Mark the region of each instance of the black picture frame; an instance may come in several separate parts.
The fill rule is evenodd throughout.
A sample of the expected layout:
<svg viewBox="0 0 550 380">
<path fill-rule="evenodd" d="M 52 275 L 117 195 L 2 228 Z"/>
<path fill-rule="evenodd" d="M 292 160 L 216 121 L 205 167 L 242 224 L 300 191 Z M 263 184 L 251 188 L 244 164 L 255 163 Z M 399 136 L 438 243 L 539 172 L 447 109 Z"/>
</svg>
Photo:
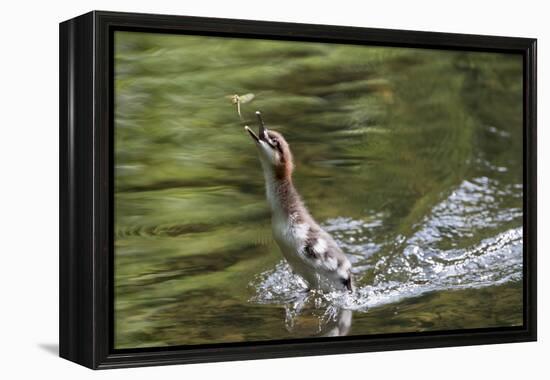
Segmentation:
<svg viewBox="0 0 550 380">
<path fill-rule="evenodd" d="M 60 356 L 93 369 L 316 355 L 453 346 L 535 341 L 537 328 L 536 257 L 536 39 L 378 29 L 256 21 L 94 11 L 60 23 L 60 184 L 60 321 Z M 113 317 L 113 218 L 113 34 L 115 30 L 151 31 L 165 33 L 309 41 L 371 45 L 517 53 L 523 56 L 523 85 L 524 241 L 524 298 L 524 325 L 519 327 L 493 328 L 453 331 L 444 331 L 255 342 L 147 349 L 114 350 L 112 345 Z"/>
</svg>

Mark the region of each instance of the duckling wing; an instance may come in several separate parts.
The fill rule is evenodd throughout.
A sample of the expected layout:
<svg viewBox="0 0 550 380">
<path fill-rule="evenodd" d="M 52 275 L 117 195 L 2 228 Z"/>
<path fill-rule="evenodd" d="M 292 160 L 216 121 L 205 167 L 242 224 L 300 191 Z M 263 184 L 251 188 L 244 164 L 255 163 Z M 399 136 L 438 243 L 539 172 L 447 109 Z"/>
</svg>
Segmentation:
<svg viewBox="0 0 550 380">
<path fill-rule="evenodd" d="M 306 241 L 304 248 L 304 256 L 307 264 L 314 268 L 317 272 L 324 274 L 326 278 L 330 279 L 337 287 L 342 286 L 346 288 L 350 291 L 353 291 L 351 271 L 351 263 L 331 236 L 322 230 L 317 233 L 310 235 Z"/>
<path fill-rule="evenodd" d="M 310 264 L 319 269 L 321 269 L 327 272 L 334 272 L 338 270 L 347 259 L 336 243 L 329 234 L 323 231 L 319 233 L 309 237 L 306 241 L 304 248 L 304 255 Z"/>
</svg>

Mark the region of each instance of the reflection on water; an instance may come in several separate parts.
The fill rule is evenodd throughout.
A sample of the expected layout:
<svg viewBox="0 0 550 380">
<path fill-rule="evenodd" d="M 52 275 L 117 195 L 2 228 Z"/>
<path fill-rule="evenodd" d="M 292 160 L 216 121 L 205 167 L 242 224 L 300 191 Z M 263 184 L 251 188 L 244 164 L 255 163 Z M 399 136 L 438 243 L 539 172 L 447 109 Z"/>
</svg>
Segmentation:
<svg viewBox="0 0 550 380">
<path fill-rule="evenodd" d="M 293 302 L 285 305 L 286 318 L 285 319 L 285 326 L 289 332 L 309 336 L 344 336 L 348 334 L 350 330 L 352 322 L 352 311 L 337 305 L 334 300 L 323 295 L 317 295 L 315 290 L 299 297 Z"/>
<path fill-rule="evenodd" d="M 290 266 L 284 261 L 280 261 L 274 269 L 263 273 L 257 276 L 256 280 L 248 284 L 258 293 L 248 301 L 261 304 L 272 304 L 284 305 L 285 313 L 285 327 L 289 332 L 307 336 L 344 336 L 349 332 L 352 320 L 352 311 L 337 302 L 335 302 L 348 296 L 348 292 L 340 292 L 326 293 L 319 290 L 307 291 L 307 287 L 300 277 L 292 273 Z"/>
<path fill-rule="evenodd" d="M 522 321 L 522 166 L 521 57 L 495 54 L 194 37 L 116 32 L 115 143 L 115 346 L 119 348 L 369 334 L 521 325 Z M 307 291 L 300 278 L 292 274 L 271 237 L 269 209 L 265 200 L 263 178 L 255 150 L 241 124 L 254 122 L 254 110 L 261 109 L 269 126 L 285 134 L 296 160 L 295 184 L 313 215 L 338 242 L 353 263 L 356 293 Z M 254 99 L 240 107 L 243 123 L 226 96 L 253 93 Z"/>
</svg>

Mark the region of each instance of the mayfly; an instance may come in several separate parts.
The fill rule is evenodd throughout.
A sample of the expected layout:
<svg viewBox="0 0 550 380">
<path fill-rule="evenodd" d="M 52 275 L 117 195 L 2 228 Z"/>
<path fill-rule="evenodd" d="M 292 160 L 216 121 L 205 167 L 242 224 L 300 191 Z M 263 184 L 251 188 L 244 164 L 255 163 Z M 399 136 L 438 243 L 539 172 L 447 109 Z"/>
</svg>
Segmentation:
<svg viewBox="0 0 550 380">
<path fill-rule="evenodd" d="M 240 118 L 242 121 L 241 108 L 241 104 L 245 104 L 251 102 L 255 97 L 254 93 L 249 93 L 244 95 L 239 95 L 241 96 L 237 95 L 238 94 L 226 96 L 231 100 L 232 104 L 236 104 L 237 111 Z"/>
</svg>

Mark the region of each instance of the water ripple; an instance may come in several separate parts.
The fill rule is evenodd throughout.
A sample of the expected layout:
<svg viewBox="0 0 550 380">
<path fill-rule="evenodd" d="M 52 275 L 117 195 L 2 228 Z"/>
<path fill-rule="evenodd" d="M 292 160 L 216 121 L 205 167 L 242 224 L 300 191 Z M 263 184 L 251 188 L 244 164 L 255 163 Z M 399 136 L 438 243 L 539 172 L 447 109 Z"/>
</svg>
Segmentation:
<svg viewBox="0 0 550 380">
<path fill-rule="evenodd" d="M 503 231 L 496 228 L 512 223 L 516 225 L 521 222 L 522 209 L 502 207 L 500 199 L 515 196 L 522 191 L 521 186 L 504 187 L 494 180 L 481 177 L 464 181 L 446 198 L 434 206 L 409 237 L 398 235 L 387 243 L 374 243 L 374 237 L 379 227 L 383 226 L 383 214 L 365 221 L 341 217 L 329 220 L 324 225 L 354 262 L 354 276 L 358 285 L 354 294 L 339 292 L 324 293 L 319 291 L 306 293 L 306 286 L 300 278 L 293 274 L 288 264 L 284 261 L 279 262 L 275 267 L 257 276 L 250 284 L 256 291 L 250 302 L 284 305 L 287 315 L 287 328 L 291 328 L 296 317 L 306 309 L 322 310 L 334 320 L 341 309 L 360 311 L 366 311 L 370 308 L 392 303 L 434 291 L 491 286 L 521 280 L 523 259 L 523 227 L 512 227 Z M 459 245 L 475 236 L 487 236 L 464 247 Z M 440 242 L 451 240 L 457 243 L 445 248 L 440 247 Z M 362 284 L 362 278 L 372 272 L 374 274 L 368 284 Z"/>
</svg>

